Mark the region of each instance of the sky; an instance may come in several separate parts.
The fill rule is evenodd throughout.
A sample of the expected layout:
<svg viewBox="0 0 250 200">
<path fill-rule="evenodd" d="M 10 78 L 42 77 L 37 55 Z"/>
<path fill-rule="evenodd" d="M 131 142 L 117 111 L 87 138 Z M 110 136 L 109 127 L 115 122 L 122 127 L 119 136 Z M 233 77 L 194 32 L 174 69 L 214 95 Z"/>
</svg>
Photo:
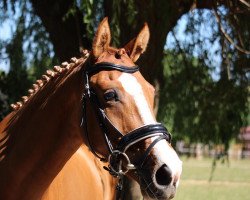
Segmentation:
<svg viewBox="0 0 250 200">
<path fill-rule="evenodd" d="M 11 38 L 11 34 L 13 29 L 14 29 L 14 24 L 10 20 L 6 20 L 5 22 L 0 25 L 0 38 L 4 40 L 7 40 Z M 6 71 L 8 71 L 9 67 L 9 64 L 8 59 L 2 59 L 2 56 L 0 59 L 0 69 Z M 3 54 L 3 57 L 5 57 L 7 56 Z M 1 50 L 2 52 L 2 49 Z"/>
<path fill-rule="evenodd" d="M 20 12 L 18 8 L 17 7 L 16 11 L 14 15 L 10 7 L 8 7 L 7 13 L 12 13 L 12 19 L 8 18 L 2 22 L 0 20 L 0 39 L 3 40 L 7 40 L 11 39 L 12 34 L 15 30 L 15 23 L 14 19 L 16 19 L 20 14 Z M 9 63 L 8 59 L 4 59 L 2 58 L 7 58 L 7 56 L 3 51 L 2 47 L 0 46 L 1 49 L 0 50 L 1 55 L 0 60 L 0 70 L 8 71 L 9 69 Z"/>
<path fill-rule="evenodd" d="M 215 52 L 220 49 L 219 38 L 213 42 L 209 41 L 211 40 L 209 39 L 213 37 L 213 32 L 212 28 L 216 30 L 216 25 L 214 28 L 214 24 L 218 24 L 216 23 L 215 18 L 211 18 L 207 20 L 203 20 L 204 23 L 199 26 L 198 29 L 197 36 L 198 34 L 199 39 L 203 41 L 203 45 L 202 45 L 204 49 L 208 50 L 208 60 L 210 61 L 205 63 L 209 66 L 215 67 L 214 68 L 211 75 L 214 80 L 218 80 L 219 79 L 220 67 L 222 60 L 221 55 Z M 181 48 L 185 49 L 184 48 L 185 45 L 195 43 L 195 40 L 194 42 L 191 34 L 184 33 L 188 25 L 189 19 L 190 21 L 190 16 L 197 18 L 202 17 L 199 15 L 201 14 L 196 11 L 192 11 L 187 14 L 183 15 L 178 21 L 177 24 L 173 30 L 167 36 L 166 42 L 165 49 L 175 49 L 176 47 L 176 40 L 177 39 Z M 193 52 L 193 56 L 196 57 L 203 53 L 198 45 L 195 45 L 194 51 Z M 205 19 L 209 17 L 211 17 L 211 11 L 209 10 L 202 10 L 202 14 Z M 173 35 L 174 32 L 176 38 L 176 39 L 175 39 Z"/>
</svg>

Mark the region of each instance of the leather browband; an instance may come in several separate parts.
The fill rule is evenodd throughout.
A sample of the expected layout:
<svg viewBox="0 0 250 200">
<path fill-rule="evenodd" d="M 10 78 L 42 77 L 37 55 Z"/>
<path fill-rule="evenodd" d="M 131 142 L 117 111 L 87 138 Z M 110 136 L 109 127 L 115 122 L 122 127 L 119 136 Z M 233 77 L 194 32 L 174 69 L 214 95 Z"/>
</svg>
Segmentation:
<svg viewBox="0 0 250 200">
<path fill-rule="evenodd" d="M 98 63 L 92 66 L 87 67 L 86 71 L 87 71 L 89 76 L 93 76 L 92 75 L 101 71 L 110 70 L 115 70 L 127 73 L 134 73 L 138 71 L 139 71 L 139 66 L 133 66 L 129 67 L 121 65 L 119 65 L 107 62 L 100 62 L 102 63 Z"/>
</svg>

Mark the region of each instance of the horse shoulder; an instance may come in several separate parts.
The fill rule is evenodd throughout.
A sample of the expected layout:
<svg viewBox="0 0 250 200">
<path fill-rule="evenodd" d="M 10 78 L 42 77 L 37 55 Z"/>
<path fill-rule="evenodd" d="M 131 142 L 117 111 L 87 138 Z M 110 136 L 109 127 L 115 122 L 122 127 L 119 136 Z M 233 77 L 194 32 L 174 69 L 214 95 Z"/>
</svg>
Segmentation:
<svg viewBox="0 0 250 200">
<path fill-rule="evenodd" d="M 44 194 L 42 198 L 44 200 L 52 200 L 56 199 L 65 200 L 91 199 L 106 200 L 114 199 L 114 194 L 113 190 L 115 183 L 113 179 L 102 167 L 103 164 L 92 155 L 89 151 L 86 146 L 81 146 L 73 155 L 68 161 L 50 185 Z"/>
</svg>

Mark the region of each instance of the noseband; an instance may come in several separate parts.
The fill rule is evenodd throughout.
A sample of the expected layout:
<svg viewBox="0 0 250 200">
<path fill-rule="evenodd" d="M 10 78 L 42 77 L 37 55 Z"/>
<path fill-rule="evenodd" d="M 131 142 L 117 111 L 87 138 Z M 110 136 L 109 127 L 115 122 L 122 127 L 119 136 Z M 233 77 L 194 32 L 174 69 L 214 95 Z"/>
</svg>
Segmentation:
<svg viewBox="0 0 250 200">
<path fill-rule="evenodd" d="M 91 76 L 101 71 L 105 71 L 116 70 L 118 71 L 132 74 L 140 70 L 138 66 L 129 67 L 106 62 L 102 62 L 92 66 L 88 65 L 84 70 L 83 74 L 85 90 L 83 96 L 83 112 L 81 126 L 83 126 L 85 130 L 85 138 L 87 139 L 89 148 L 94 155 L 104 162 L 109 162 L 109 167 L 103 167 L 107 170 L 115 177 L 121 178 L 122 176 L 130 170 L 139 170 L 143 166 L 145 161 L 153 147 L 161 140 L 166 140 L 171 144 L 171 135 L 165 127 L 161 123 L 146 125 L 138 128 L 124 135 L 114 126 L 112 122 L 105 113 L 100 104 L 94 89 L 90 87 L 89 80 Z M 88 129 L 87 124 L 86 105 L 87 99 L 91 103 L 96 113 L 100 128 L 101 128 L 107 148 L 109 152 L 108 158 L 101 157 L 96 151 L 94 147 L 90 141 Z M 157 137 L 148 147 L 143 155 L 139 160 L 138 164 L 132 164 L 126 152 L 130 147 L 136 144 L 141 141 L 145 140 L 153 137 Z M 115 145 L 113 144 L 108 136 L 110 131 L 115 134 L 117 139 L 119 138 L 119 142 Z M 121 162 L 126 161 L 126 166 Z"/>
</svg>

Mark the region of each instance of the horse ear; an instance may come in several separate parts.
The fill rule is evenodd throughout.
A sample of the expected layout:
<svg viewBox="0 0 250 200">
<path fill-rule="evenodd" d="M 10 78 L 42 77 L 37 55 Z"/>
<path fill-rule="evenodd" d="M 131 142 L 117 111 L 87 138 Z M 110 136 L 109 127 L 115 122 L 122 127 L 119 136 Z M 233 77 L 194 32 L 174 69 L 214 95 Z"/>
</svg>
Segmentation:
<svg viewBox="0 0 250 200">
<path fill-rule="evenodd" d="M 147 23 L 145 23 L 144 26 L 136 38 L 133 39 L 124 47 L 130 57 L 133 62 L 136 62 L 141 54 L 145 51 L 149 40 L 150 32 L 149 34 L 149 29 Z"/>
<path fill-rule="evenodd" d="M 92 46 L 93 54 L 95 58 L 98 58 L 109 46 L 111 38 L 110 28 L 108 23 L 108 19 L 106 16 L 99 25 L 97 31 L 96 31 Z"/>
</svg>

